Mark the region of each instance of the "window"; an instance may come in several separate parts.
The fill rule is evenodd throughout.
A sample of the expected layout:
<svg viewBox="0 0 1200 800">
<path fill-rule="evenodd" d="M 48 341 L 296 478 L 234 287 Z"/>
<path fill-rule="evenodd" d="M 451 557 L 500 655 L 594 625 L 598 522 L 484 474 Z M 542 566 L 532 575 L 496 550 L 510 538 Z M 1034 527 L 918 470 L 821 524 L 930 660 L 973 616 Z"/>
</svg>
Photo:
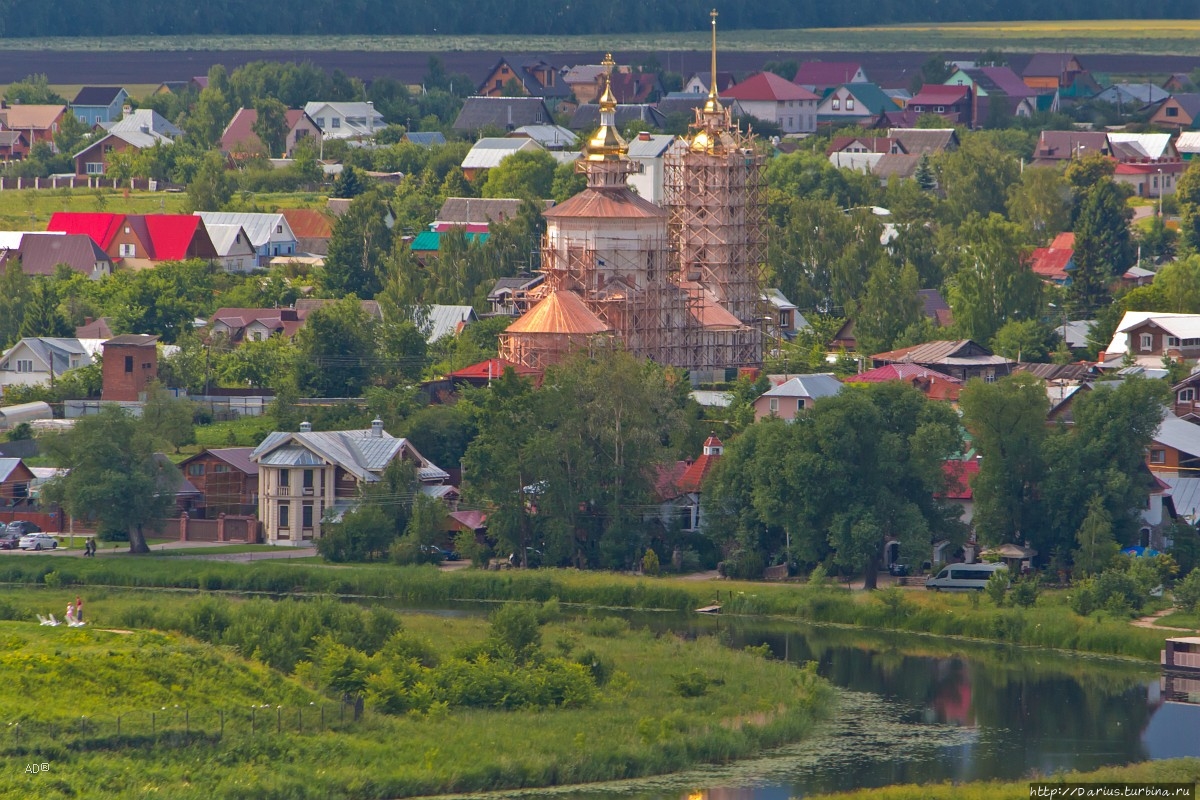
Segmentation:
<svg viewBox="0 0 1200 800">
<path fill-rule="evenodd" d="M 290 506 L 285 503 L 280 503 L 278 506 L 279 523 L 277 527 L 285 529 L 290 527 Z"/>
<path fill-rule="evenodd" d="M 1153 348 L 1153 335 L 1148 333 L 1144 333 L 1140 335 L 1140 350 L 1145 351 L 1151 351 Z"/>
<path fill-rule="evenodd" d="M 851 111 L 855 109 L 855 101 L 853 97 L 848 97 L 846 100 L 846 110 Z"/>
<path fill-rule="evenodd" d="M 1179 108 L 1171 106 L 1166 107 L 1166 117 L 1177 117 Z"/>
<path fill-rule="evenodd" d="M 124 356 L 124 373 L 133 373 L 133 356 Z"/>
<path fill-rule="evenodd" d="M 305 469 L 303 472 L 302 484 L 305 495 L 311 495 L 313 492 L 314 480 L 314 471 L 311 469 Z"/>
<path fill-rule="evenodd" d="M 228 473 L 230 470 L 228 465 L 218 464 L 214 466 L 214 472 L 219 474 L 224 473 Z"/>
<path fill-rule="evenodd" d="M 87 162 L 85 166 L 86 175 L 100 175 L 104 174 L 104 164 L 101 162 Z"/>
<path fill-rule="evenodd" d="M 790 328 L 791 319 L 791 315 L 789 311 L 781 311 L 779 315 L 779 327 L 782 329 L 786 329 Z"/>
<path fill-rule="evenodd" d="M 188 466 L 187 473 L 190 476 L 203 476 L 205 473 L 205 465 L 202 463 L 196 463 Z"/>
<path fill-rule="evenodd" d="M 936 113 L 944 113 L 946 107 L 942 106 L 936 106 Z"/>
<path fill-rule="evenodd" d="M 334 129 L 339 129 L 341 124 L 341 119 L 339 118 L 335 117 L 331 119 L 331 127 Z"/>
<path fill-rule="evenodd" d="M 312 503 L 305 503 L 302 507 L 302 528 L 313 528 L 313 507 Z"/>
<path fill-rule="evenodd" d="M 278 225 L 277 224 L 276 233 L 282 233 L 283 229 L 282 224 Z"/>
<path fill-rule="evenodd" d="M 769 398 L 769 409 L 772 414 L 777 413 L 779 409 L 779 402 L 778 398 Z"/>
<path fill-rule="evenodd" d="M 1186 388 L 1177 393 L 1177 402 L 1182 403 L 1189 403 L 1194 402 L 1195 396 L 1195 392 L 1194 388 Z"/>
<path fill-rule="evenodd" d="M 1161 449 L 1152 449 L 1150 453 L 1150 462 L 1153 464 L 1165 464 L 1165 450 Z"/>
<path fill-rule="evenodd" d="M 119 255 L 122 257 L 136 257 L 136 245 L 131 243 L 123 243 L 119 245 Z"/>
<path fill-rule="evenodd" d="M 1166 343 L 1167 347 L 1179 347 L 1182 341 L 1177 337 L 1171 336 L 1166 336 Z"/>
<path fill-rule="evenodd" d="M 1152 184 L 1153 188 L 1158 188 L 1158 183 L 1159 183 L 1157 175 L 1152 177 Z"/>
<path fill-rule="evenodd" d="M 996 381 L 996 376 L 994 372 L 988 372 L 984 377 L 985 383 L 992 383 Z"/>
<path fill-rule="evenodd" d="M 322 117 L 317 117 L 315 120 L 316 125 L 323 130 L 325 126 L 325 119 Z"/>
<path fill-rule="evenodd" d="M 282 488 L 287 488 L 290 483 L 290 471 L 285 469 L 280 471 L 279 476 L 279 486 Z"/>
<path fill-rule="evenodd" d="M 832 105 L 831 107 L 833 111 L 840 111 L 840 99 L 836 97 L 832 101 Z"/>
<path fill-rule="evenodd" d="M 16 362 L 17 372 L 22 373 L 29 373 L 33 372 L 33 360 L 18 359 Z"/>
</svg>

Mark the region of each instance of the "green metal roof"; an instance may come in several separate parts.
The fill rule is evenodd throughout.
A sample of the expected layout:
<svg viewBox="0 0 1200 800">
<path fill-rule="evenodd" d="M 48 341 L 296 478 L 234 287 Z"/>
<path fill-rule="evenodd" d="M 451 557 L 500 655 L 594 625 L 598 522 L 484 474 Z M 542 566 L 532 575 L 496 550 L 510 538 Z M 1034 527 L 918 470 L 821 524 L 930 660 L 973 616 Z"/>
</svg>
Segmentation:
<svg viewBox="0 0 1200 800">
<path fill-rule="evenodd" d="M 442 232 L 424 231 L 415 236 L 409 248 L 414 251 L 439 251 Z M 473 233 L 469 232 L 464 234 L 468 241 L 474 241 L 485 242 L 490 234 L 484 233 Z"/>
</svg>

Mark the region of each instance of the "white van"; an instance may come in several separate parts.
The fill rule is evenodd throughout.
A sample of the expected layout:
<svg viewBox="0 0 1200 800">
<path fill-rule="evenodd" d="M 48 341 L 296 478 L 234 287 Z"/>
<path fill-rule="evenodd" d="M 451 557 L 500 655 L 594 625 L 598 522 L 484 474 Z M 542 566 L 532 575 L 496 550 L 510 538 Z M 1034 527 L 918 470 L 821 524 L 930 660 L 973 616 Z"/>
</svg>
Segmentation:
<svg viewBox="0 0 1200 800">
<path fill-rule="evenodd" d="M 979 563 L 975 564 L 953 564 L 944 568 L 935 576 L 928 578 L 926 582 L 926 589 L 937 591 L 943 590 L 950 591 L 983 590 L 993 574 L 1000 570 L 1008 571 L 1007 565 L 1002 563 Z"/>
</svg>

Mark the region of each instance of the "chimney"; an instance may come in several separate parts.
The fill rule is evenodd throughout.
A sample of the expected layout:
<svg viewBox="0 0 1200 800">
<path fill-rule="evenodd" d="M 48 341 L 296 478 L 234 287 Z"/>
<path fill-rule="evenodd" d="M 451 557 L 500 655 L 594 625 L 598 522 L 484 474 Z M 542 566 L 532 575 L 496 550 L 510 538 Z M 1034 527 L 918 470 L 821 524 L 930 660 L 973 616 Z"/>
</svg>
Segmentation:
<svg viewBox="0 0 1200 800">
<path fill-rule="evenodd" d="M 638 139 L 641 141 L 651 141 L 651 134 L 646 131 L 640 131 L 638 134 Z"/>
<path fill-rule="evenodd" d="M 299 429 L 300 433 L 307 433 L 312 432 L 312 427 L 311 422 L 305 421 L 300 424 Z"/>
<path fill-rule="evenodd" d="M 383 421 L 377 417 L 371 422 L 371 434 L 372 438 L 382 438 L 383 434 Z"/>
<path fill-rule="evenodd" d="M 131 115 L 132 111 L 132 106 L 129 104 L 124 104 L 122 107 L 122 115 L 127 116 Z"/>
</svg>

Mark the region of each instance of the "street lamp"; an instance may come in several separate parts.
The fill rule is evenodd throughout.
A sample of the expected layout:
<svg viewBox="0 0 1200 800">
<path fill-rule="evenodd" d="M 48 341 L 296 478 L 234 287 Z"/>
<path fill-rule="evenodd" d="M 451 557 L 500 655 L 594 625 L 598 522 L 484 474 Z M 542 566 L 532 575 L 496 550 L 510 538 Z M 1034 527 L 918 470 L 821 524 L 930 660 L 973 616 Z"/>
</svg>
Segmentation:
<svg viewBox="0 0 1200 800">
<path fill-rule="evenodd" d="M 1158 178 L 1158 217 L 1162 218 L 1163 177 L 1163 170 L 1161 166 L 1157 168 Z"/>
</svg>

